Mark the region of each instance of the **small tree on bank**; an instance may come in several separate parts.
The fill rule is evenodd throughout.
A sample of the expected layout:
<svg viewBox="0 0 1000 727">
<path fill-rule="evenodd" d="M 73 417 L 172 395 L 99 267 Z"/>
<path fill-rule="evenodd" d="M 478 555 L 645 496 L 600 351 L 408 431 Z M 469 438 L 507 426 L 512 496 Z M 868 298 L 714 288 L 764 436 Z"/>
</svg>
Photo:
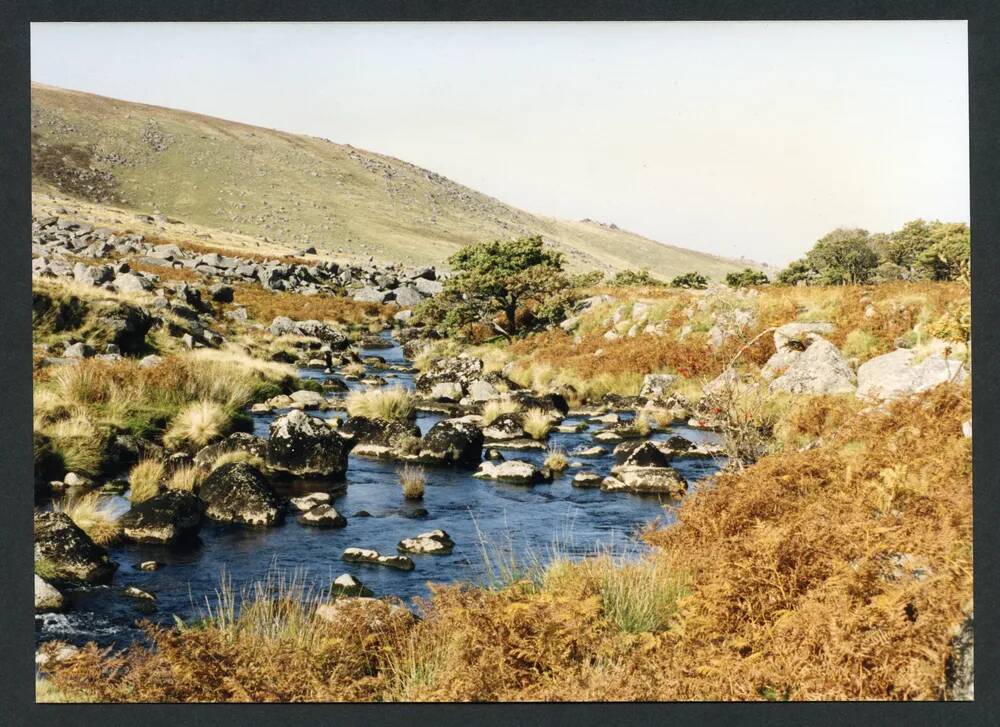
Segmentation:
<svg viewBox="0 0 1000 727">
<path fill-rule="evenodd" d="M 694 271 L 677 276 L 672 279 L 670 285 L 675 288 L 696 289 L 706 289 L 708 285 L 708 281 L 706 277 L 698 272 Z"/>
<path fill-rule="evenodd" d="M 529 303 L 538 303 L 569 286 L 562 270 L 563 259 L 560 253 L 544 247 L 541 237 L 535 236 L 508 241 L 496 241 L 469 245 L 451 256 L 448 261 L 454 273 L 445 283 L 436 314 L 446 330 L 454 332 L 471 323 L 485 324 L 508 339 L 518 333 L 518 310 Z"/>
<path fill-rule="evenodd" d="M 764 285 L 770 282 L 766 274 L 761 271 L 748 267 L 742 271 L 727 273 L 725 280 L 728 286 L 735 288 L 739 288 L 758 285 Z"/>
</svg>

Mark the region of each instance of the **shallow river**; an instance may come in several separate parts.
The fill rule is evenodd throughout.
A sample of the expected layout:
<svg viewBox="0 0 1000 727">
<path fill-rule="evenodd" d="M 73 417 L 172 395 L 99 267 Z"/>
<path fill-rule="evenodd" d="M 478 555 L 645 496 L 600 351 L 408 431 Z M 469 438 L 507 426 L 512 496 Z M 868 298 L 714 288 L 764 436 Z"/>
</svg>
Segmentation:
<svg viewBox="0 0 1000 727">
<path fill-rule="evenodd" d="M 271 568 L 297 573 L 316 590 L 325 590 L 339 573 L 352 573 L 378 596 L 396 595 L 405 600 L 429 593 L 427 583 L 458 580 L 485 583 L 490 578 L 484 550 L 491 560 L 544 563 L 555 553 L 576 557 L 606 550 L 627 557 L 640 553 L 644 546 L 634 538 L 637 530 L 656 517 L 670 523 L 671 513 L 658 498 L 575 488 L 570 484 L 576 469 L 570 468 L 550 484 L 524 486 L 477 479 L 468 471 L 428 467 L 424 500 L 410 503 L 403 499 L 397 477 L 398 463 L 351 455 L 345 492 L 335 497 L 333 504 L 349 520 L 346 528 L 327 530 L 300 526 L 291 507 L 282 526 L 258 530 L 205 521 L 196 545 L 184 548 L 129 544 L 112 547 L 109 554 L 120 565 L 111 585 L 66 593 L 74 607 L 67 613 L 36 616 L 36 631 L 39 641 L 56 638 L 79 644 L 91 640 L 107 645 L 125 646 L 140 634 L 134 624 L 141 617 L 172 624 L 175 615 L 186 620 L 204 615 L 207 600 L 213 603 L 223 572 L 237 588 L 266 576 Z M 416 568 L 410 572 L 340 561 L 342 550 L 355 545 L 394 555 L 398 540 L 437 528 L 447 531 L 457 545 L 449 556 L 412 555 Z M 586 432 L 550 434 L 549 446 L 560 446 L 588 470 L 607 475 L 614 463 L 613 444 L 594 442 L 590 436 L 602 426 L 593 423 Z M 674 467 L 688 480 L 691 492 L 722 463 L 712 459 L 674 459 Z M 680 425 L 650 437 L 656 441 L 677 433 L 695 442 L 715 442 L 715 434 Z M 156 609 L 148 613 L 120 591 L 130 584 L 157 595 Z M 361 356 L 377 355 L 403 370 L 407 364 L 399 347 L 362 350 Z M 390 383 L 412 388 L 412 373 L 371 369 Z M 521 459 L 541 465 L 545 450 L 503 451 L 505 459 Z M 573 449 L 598 443 L 608 451 L 599 458 L 575 458 Z M 270 421 L 283 411 L 254 416 L 255 434 L 267 437 Z M 424 434 L 442 415 L 421 413 L 416 422 Z M 123 512 L 129 508 L 126 497 L 108 496 L 108 505 Z M 154 572 L 140 571 L 137 564 L 149 560 L 158 560 L 165 566 Z M 344 411 L 309 412 L 321 417 L 344 416 Z M 303 377 L 323 379 L 322 371 L 302 370 Z M 300 492 L 314 488 L 291 485 Z M 366 510 L 371 517 L 353 515 Z M 570 417 L 563 424 L 581 421 Z"/>
</svg>

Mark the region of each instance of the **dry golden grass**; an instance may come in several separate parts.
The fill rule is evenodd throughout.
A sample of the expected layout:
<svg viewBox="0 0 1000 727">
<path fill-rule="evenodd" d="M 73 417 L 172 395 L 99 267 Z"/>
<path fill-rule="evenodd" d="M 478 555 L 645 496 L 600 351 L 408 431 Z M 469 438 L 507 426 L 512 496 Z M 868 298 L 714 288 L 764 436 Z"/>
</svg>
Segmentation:
<svg viewBox="0 0 1000 727">
<path fill-rule="evenodd" d="M 512 414 L 520 411 L 520 406 L 516 401 L 504 399 L 485 401 L 482 410 L 482 421 L 485 426 L 490 424 L 503 414 Z"/>
<path fill-rule="evenodd" d="M 972 596 L 971 441 L 960 432 L 971 411 L 969 387 L 943 386 L 920 397 L 852 416 L 810 452 L 772 454 L 742 472 L 720 476 L 714 486 L 701 488 L 680 505 L 677 524 L 646 534 L 657 551 L 631 564 L 592 558 L 576 564 L 557 560 L 538 579 L 492 589 L 454 585 L 434 587 L 416 622 L 379 605 L 378 620 L 351 613 L 331 624 L 310 617 L 310 603 L 280 598 L 202 629 L 149 629 L 151 647 L 138 644 L 115 656 L 93 647 L 49 670 L 54 687 L 100 701 L 555 700 L 743 700 L 940 699 L 950 636 Z M 799 415 L 804 423 L 824 418 L 815 413 Z"/>
<path fill-rule="evenodd" d="M 404 498 L 408 500 L 417 500 L 422 499 L 425 491 L 426 475 L 423 468 L 407 465 L 397 472 L 399 478 Z"/>
<path fill-rule="evenodd" d="M 552 472 L 562 472 L 569 466 L 569 460 L 564 450 L 559 447 L 550 447 L 542 466 L 549 468 Z"/>
<path fill-rule="evenodd" d="M 167 483 L 167 489 L 193 492 L 197 492 L 206 475 L 202 469 L 192 466 L 187 466 L 176 469 L 171 475 Z"/>
<path fill-rule="evenodd" d="M 235 285 L 233 306 L 244 306 L 253 319 L 267 323 L 279 316 L 286 316 L 295 320 L 315 319 L 343 324 L 367 324 L 373 321 L 387 321 L 397 309 L 393 306 L 384 305 L 372 302 L 359 302 L 347 297 L 322 295 L 307 296 L 295 293 L 268 290 L 256 285 Z"/>
<path fill-rule="evenodd" d="M 536 408 L 531 408 L 524 412 L 522 419 L 522 426 L 524 430 L 528 435 L 537 440 L 541 440 L 547 437 L 553 426 L 552 420 L 548 414 L 540 409 Z"/>
<path fill-rule="evenodd" d="M 345 399 L 345 406 L 350 416 L 361 416 L 374 419 L 395 420 L 408 420 L 415 412 L 415 401 L 413 395 L 406 389 L 401 386 L 394 386 L 386 389 L 359 390 L 350 392 Z"/>
<path fill-rule="evenodd" d="M 180 410 L 171 422 L 163 437 L 164 445 L 173 449 L 184 447 L 191 449 L 198 449 L 222 437 L 226 432 L 231 420 L 225 408 L 212 400 L 203 399 L 190 403 Z"/>
<path fill-rule="evenodd" d="M 144 501 L 158 494 L 165 479 L 166 471 L 164 464 L 156 460 L 147 459 L 139 462 L 131 470 L 129 475 L 130 491 L 130 499 L 133 503 Z"/>
<path fill-rule="evenodd" d="M 99 493 L 93 492 L 81 496 L 55 503 L 53 508 L 58 512 L 62 512 L 68 515 L 74 523 L 87 533 L 94 542 L 103 546 L 112 545 L 122 537 L 122 528 L 117 518 L 109 509 L 106 502 L 102 502 Z"/>
</svg>

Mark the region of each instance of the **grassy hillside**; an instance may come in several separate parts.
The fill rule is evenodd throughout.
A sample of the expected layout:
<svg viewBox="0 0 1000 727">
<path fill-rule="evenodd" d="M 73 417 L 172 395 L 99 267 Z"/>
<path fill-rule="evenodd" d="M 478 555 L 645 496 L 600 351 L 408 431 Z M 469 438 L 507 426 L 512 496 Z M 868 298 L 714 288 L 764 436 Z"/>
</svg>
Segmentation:
<svg viewBox="0 0 1000 727">
<path fill-rule="evenodd" d="M 50 195 L 146 213 L 161 213 L 194 227 L 283 247 L 317 246 L 321 253 L 346 257 L 366 256 L 415 264 L 440 262 L 460 246 L 480 240 L 539 234 L 565 253 L 572 269 L 594 268 L 608 270 L 645 267 L 665 279 L 695 269 L 716 279 L 746 264 L 655 242 L 612 226 L 589 221 L 571 222 L 536 216 L 400 160 L 322 139 L 261 128 L 186 112 L 132 103 L 34 84 L 32 88 L 33 187 L 37 199 Z"/>
</svg>

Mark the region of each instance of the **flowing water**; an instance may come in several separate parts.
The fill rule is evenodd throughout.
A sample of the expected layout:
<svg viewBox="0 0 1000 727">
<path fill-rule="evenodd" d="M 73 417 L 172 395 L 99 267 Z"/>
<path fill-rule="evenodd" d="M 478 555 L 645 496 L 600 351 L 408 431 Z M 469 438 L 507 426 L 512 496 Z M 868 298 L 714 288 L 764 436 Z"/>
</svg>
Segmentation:
<svg viewBox="0 0 1000 727">
<path fill-rule="evenodd" d="M 127 543 L 110 548 L 110 556 L 120 564 L 112 585 L 66 592 L 73 608 L 64 614 L 46 614 L 35 617 L 38 640 L 60 639 L 79 644 L 92 640 L 104 645 L 125 646 L 140 635 L 135 622 L 143 618 L 170 624 L 177 617 L 186 620 L 203 616 L 207 603 L 214 604 L 223 573 L 237 587 L 265 577 L 273 569 L 298 572 L 316 591 L 324 591 L 339 573 L 352 573 L 378 596 L 395 595 L 405 600 L 428 593 L 428 582 L 467 581 L 485 584 L 490 577 L 489 562 L 543 563 L 555 553 L 573 558 L 607 550 L 619 554 L 639 554 L 644 546 L 634 537 L 640 528 L 655 518 L 671 522 L 670 500 L 572 487 L 573 473 L 583 470 L 607 475 L 614 464 L 613 443 L 594 442 L 591 435 L 602 426 L 592 423 L 586 432 L 550 434 L 549 446 L 562 448 L 585 467 L 567 470 L 550 484 L 526 486 L 476 479 L 469 470 L 428 467 L 424 500 L 411 503 L 403 499 L 397 475 L 398 463 L 351 455 L 345 488 L 331 503 L 349 520 L 346 528 L 329 530 L 300 526 L 291 507 L 281 526 L 258 530 L 206 521 L 195 544 L 181 548 Z M 373 548 L 384 554 L 395 554 L 397 541 L 434 529 L 445 529 L 456 543 L 450 555 L 411 555 L 416 567 L 410 572 L 340 561 L 342 550 L 353 546 Z M 397 370 L 369 369 L 392 383 L 413 388 L 413 377 L 398 345 L 364 350 L 362 356 L 378 355 Z M 672 464 L 689 481 L 689 492 L 697 489 L 699 480 L 718 470 L 722 463 L 714 459 L 678 458 Z M 654 441 L 678 434 L 696 442 L 716 442 L 716 434 L 676 425 L 651 437 Z M 131 584 L 157 596 L 155 610 L 121 594 Z M 505 459 L 519 459 L 541 465 L 545 450 L 503 451 Z M 255 434 L 267 437 L 269 423 L 284 411 L 254 415 Z M 576 458 L 572 450 L 597 443 L 608 451 L 598 458 Z M 422 413 L 416 421 L 424 434 L 443 415 Z M 123 512 L 129 508 L 126 497 L 108 496 L 108 506 Z M 283 494 L 316 490 L 298 482 L 278 490 Z M 156 560 L 165 565 L 153 573 L 138 569 L 139 562 Z M 302 377 L 323 379 L 322 370 L 304 369 Z M 309 413 L 324 417 L 344 415 L 342 410 Z M 586 420 L 569 417 L 563 425 Z"/>
</svg>

